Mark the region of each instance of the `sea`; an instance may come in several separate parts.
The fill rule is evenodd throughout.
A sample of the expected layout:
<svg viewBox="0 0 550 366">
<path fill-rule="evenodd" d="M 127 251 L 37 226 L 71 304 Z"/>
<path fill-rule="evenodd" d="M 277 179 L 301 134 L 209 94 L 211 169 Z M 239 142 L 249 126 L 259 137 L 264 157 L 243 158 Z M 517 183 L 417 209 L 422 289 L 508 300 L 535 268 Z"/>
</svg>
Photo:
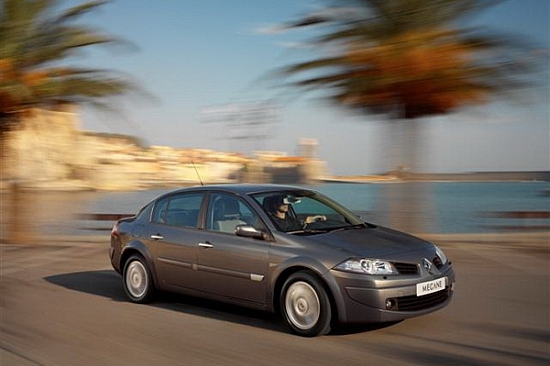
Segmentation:
<svg viewBox="0 0 550 366">
<path fill-rule="evenodd" d="M 415 210 L 414 214 L 420 216 L 423 227 L 419 230 L 425 233 L 484 233 L 517 230 L 550 230 L 550 182 L 530 181 L 526 182 L 428 182 L 406 183 L 325 183 L 306 186 L 322 193 L 339 202 L 359 215 L 368 222 L 391 227 L 395 211 L 400 209 L 400 205 L 391 205 L 387 202 L 412 201 L 422 208 Z M 82 220 L 82 214 L 133 214 L 150 201 L 171 188 L 121 192 L 33 192 L 20 195 L 16 200 L 4 194 L 2 208 L 2 233 L 10 229 L 10 225 L 21 221 L 25 227 L 40 235 L 107 235 L 114 222 L 106 221 Z M 414 189 L 401 189 L 408 184 L 414 184 Z M 536 213 L 531 216 L 524 213 Z"/>
</svg>

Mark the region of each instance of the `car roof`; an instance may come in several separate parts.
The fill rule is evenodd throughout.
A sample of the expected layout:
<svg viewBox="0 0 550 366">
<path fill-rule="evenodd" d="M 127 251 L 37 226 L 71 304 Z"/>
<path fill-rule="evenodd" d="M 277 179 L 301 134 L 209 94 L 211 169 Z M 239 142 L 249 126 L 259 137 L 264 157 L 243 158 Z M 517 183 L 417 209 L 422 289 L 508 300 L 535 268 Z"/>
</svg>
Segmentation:
<svg viewBox="0 0 550 366">
<path fill-rule="evenodd" d="M 243 183 L 235 184 L 211 184 L 199 186 L 188 187 L 177 189 L 165 194 L 170 194 L 183 192 L 200 191 L 210 191 L 214 190 L 219 191 L 223 191 L 236 193 L 240 195 L 244 195 L 254 193 L 271 192 L 275 191 L 294 190 L 306 190 L 311 191 L 308 188 L 290 185 L 272 184 L 259 184 Z"/>
</svg>

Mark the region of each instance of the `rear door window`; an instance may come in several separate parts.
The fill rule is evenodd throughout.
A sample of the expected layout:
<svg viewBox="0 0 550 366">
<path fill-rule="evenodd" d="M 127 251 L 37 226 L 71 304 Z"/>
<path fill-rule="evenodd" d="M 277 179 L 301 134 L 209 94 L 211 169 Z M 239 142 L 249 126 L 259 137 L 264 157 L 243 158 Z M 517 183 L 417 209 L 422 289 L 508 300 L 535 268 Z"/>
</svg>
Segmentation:
<svg viewBox="0 0 550 366">
<path fill-rule="evenodd" d="M 153 216 L 153 222 L 160 223 L 172 226 L 183 227 L 197 227 L 200 209 L 204 195 L 203 193 L 187 193 L 185 194 L 178 194 L 164 198 L 156 204 Z"/>
</svg>

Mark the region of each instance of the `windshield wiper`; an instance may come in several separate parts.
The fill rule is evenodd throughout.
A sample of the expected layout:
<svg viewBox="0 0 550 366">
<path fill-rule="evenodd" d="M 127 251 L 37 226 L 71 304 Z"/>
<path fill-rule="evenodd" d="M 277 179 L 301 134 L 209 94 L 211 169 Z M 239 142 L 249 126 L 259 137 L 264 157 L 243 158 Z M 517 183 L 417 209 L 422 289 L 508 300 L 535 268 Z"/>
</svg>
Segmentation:
<svg viewBox="0 0 550 366">
<path fill-rule="evenodd" d="M 287 234 L 297 234 L 301 235 L 308 234 L 316 234 L 325 233 L 329 231 L 331 229 L 298 229 L 300 230 L 295 230 L 284 232 Z"/>
<path fill-rule="evenodd" d="M 371 227 L 366 225 L 368 224 L 361 223 L 361 224 L 350 225 L 337 227 L 328 229 L 327 228 L 327 232 L 343 231 L 348 230 L 359 229 L 363 229 L 369 227 Z"/>
<path fill-rule="evenodd" d="M 371 226 L 362 223 L 360 224 L 334 227 L 330 228 L 303 229 L 290 231 L 286 232 L 288 234 L 314 234 L 327 233 L 331 232 L 348 230 L 357 229 L 361 229 L 371 227 Z"/>
</svg>

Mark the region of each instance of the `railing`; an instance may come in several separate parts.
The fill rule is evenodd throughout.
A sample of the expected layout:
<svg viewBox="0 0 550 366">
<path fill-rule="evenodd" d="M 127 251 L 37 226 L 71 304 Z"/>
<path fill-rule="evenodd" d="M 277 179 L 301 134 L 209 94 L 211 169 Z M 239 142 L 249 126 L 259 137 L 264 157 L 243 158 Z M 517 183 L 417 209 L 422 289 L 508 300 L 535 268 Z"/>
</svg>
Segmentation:
<svg viewBox="0 0 550 366">
<path fill-rule="evenodd" d="M 550 231 L 550 211 L 493 211 L 491 212 L 482 212 L 478 215 L 483 219 L 482 225 L 487 228 L 497 231 Z M 114 222 L 122 218 L 134 216 L 134 214 L 98 213 L 82 213 L 77 215 L 77 219 L 89 223 L 82 229 L 93 230 L 106 231 L 111 229 Z M 106 223 L 104 225 L 98 224 L 98 222 Z M 92 226 L 89 225 L 93 222 Z"/>
<path fill-rule="evenodd" d="M 83 225 L 82 229 L 86 230 L 101 231 L 107 231 L 112 229 L 114 222 L 122 218 L 135 216 L 132 214 L 125 214 L 103 213 L 81 213 L 76 215 L 76 219 L 82 221 Z M 104 225 L 98 224 L 97 222 L 102 222 L 106 224 Z M 92 226 L 89 225 L 90 222 L 93 222 Z"/>
<path fill-rule="evenodd" d="M 550 211 L 497 211 L 493 212 L 482 212 L 479 216 L 485 219 L 491 219 L 491 223 L 485 226 L 501 231 L 543 231 L 550 230 L 550 224 L 548 221 L 550 218 Z"/>
</svg>

